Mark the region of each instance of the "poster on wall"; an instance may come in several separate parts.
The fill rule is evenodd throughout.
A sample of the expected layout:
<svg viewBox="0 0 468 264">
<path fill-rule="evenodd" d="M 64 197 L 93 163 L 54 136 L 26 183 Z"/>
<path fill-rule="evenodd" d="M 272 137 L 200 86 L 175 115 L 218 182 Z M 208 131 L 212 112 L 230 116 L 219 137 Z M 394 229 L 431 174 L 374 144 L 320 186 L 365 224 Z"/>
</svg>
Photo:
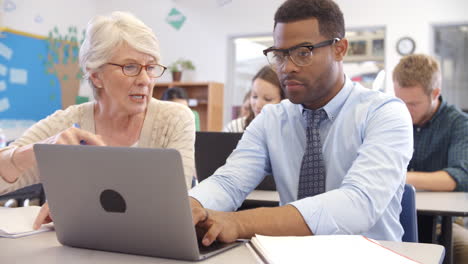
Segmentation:
<svg viewBox="0 0 468 264">
<path fill-rule="evenodd" d="M 64 108 L 76 102 L 80 83 L 81 75 L 78 64 L 78 52 L 79 42 L 76 36 L 76 28 L 71 27 L 66 35 L 60 35 L 57 28 L 50 32 L 48 37 L 39 36 L 9 29 L 4 30 L 0 39 L 0 126 L 6 134 L 7 140 L 12 140 L 18 137 L 29 127 L 37 121 L 44 118 L 57 110 Z"/>
</svg>

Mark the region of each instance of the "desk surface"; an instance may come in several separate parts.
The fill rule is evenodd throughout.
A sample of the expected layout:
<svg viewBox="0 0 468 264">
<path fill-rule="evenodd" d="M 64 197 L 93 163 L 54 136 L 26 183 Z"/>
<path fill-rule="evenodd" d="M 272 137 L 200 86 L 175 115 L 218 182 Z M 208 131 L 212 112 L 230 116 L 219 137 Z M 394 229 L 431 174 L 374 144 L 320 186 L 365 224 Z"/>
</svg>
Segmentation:
<svg viewBox="0 0 468 264">
<path fill-rule="evenodd" d="M 458 216 L 468 216 L 468 193 L 464 192 L 416 192 L 416 206 L 418 213 L 435 215 Z"/>
<path fill-rule="evenodd" d="M 416 208 L 419 213 L 439 215 L 460 216 L 468 216 L 468 192 L 416 192 Z M 279 194 L 275 191 L 266 191 L 256 190 L 247 196 L 247 200 L 252 200 L 270 202 L 279 202 Z"/>
<path fill-rule="evenodd" d="M 248 195 L 246 199 L 249 200 L 263 201 L 270 202 L 279 202 L 280 198 L 279 197 L 279 193 L 276 191 L 255 190 L 254 190 Z"/>
<path fill-rule="evenodd" d="M 59 263 L 110 263 L 114 264 L 123 263 L 150 263 L 154 264 L 169 263 L 195 263 L 191 262 L 173 260 L 116 253 L 75 248 L 63 246 L 56 239 L 55 232 L 47 232 L 31 236 L 14 239 L 4 238 L 0 238 L 0 250 L 2 263 L 46 263 L 50 264 Z M 444 253 L 444 247 L 432 244 L 405 243 L 382 241 L 380 243 L 386 247 L 422 263 L 441 263 Z M 258 263 L 256 259 L 247 246 L 243 245 L 227 251 L 198 263 Z"/>
</svg>

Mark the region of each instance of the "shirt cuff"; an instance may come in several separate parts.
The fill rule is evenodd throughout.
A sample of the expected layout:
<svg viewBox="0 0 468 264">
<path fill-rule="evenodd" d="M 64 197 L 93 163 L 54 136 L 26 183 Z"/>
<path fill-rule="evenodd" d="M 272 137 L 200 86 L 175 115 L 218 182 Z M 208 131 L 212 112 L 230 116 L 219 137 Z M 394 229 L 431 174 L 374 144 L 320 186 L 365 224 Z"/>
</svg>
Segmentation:
<svg viewBox="0 0 468 264">
<path fill-rule="evenodd" d="M 295 201 L 290 204 L 296 208 L 301 214 L 309 228 L 314 235 L 330 235 L 339 233 L 339 229 L 333 217 L 329 213 L 324 205 L 322 200 L 317 196 L 315 197 L 310 197 Z"/>
<path fill-rule="evenodd" d="M 452 168 L 446 168 L 441 170 L 445 171 L 455 180 L 456 184 L 454 191 L 458 191 L 467 192 L 468 190 L 465 186 L 468 184 L 465 182 L 464 181 L 465 174 L 462 169 L 458 168 Z"/>
<path fill-rule="evenodd" d="M 226 192 L 226 191 L 215 183 L 206 179 L 205 181 L 199 184 L 193 188 L 189 190 L 189 196 L 194 198 L 205 208 L 220 211 L 234 211 L 237 209 L 234 202 L 230 203 L 226 201 L 232 201 L 230 196 Z"/>
</svg>

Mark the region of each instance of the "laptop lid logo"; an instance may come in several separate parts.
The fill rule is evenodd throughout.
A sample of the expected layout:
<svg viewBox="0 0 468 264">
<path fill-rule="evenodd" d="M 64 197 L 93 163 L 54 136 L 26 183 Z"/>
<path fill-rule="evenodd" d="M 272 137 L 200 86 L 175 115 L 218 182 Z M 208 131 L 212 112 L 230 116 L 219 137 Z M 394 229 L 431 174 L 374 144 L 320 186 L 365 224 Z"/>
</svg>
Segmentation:
<svg viewBox="0 0 468 264">
<path fill-rule="evenodd" d="M 102 207 L 106 212 L 121 213 L 125 213 L 126 209 L 126 204 L 125 200 L 121 194 L 116 191 L 109 189 L 105 189 L 107 190 L 102 191 L 100 197 L 100 202 Z"/>
</svg>

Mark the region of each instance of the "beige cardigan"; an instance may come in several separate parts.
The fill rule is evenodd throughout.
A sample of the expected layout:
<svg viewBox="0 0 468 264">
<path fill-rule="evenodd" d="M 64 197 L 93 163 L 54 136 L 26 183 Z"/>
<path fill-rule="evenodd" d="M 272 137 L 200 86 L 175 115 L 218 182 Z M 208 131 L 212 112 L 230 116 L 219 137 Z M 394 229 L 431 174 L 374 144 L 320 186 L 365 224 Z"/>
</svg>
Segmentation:
<svg viewBox="0 0 468 264">
<path fill-rule="evenodd" d="M 175 103 L 157 100 L 152 98 L 149 104 L 137 147 L 154 148 L 172 148 L 179 151 L 182 158 L 187 189 L 191 188 L 192 178 L 195 174 L 194 155 L 195 129 L 194 116 L 188 107 Z M 40 121 L 27 130 L 23 135 L 9 146 L 0 150 L 0 166 L 11 166 L 11 162 L 9 159 L 10 153 L 14 147 L 18 147 L 38 142 L 50 137 L 70 127 L 75 123 L 80 124 L 81 128 L 95 134 L 94 107 L 94 103 L 90 102 L 71 106 L 64 110 L 60 110 Z M 37 167 L 34 167 L 24 172 L 14 183 L 8 183 L 0 176 L 0 194 L 4 194 L 29 185 L 39 182 Z"/>
</svg>

